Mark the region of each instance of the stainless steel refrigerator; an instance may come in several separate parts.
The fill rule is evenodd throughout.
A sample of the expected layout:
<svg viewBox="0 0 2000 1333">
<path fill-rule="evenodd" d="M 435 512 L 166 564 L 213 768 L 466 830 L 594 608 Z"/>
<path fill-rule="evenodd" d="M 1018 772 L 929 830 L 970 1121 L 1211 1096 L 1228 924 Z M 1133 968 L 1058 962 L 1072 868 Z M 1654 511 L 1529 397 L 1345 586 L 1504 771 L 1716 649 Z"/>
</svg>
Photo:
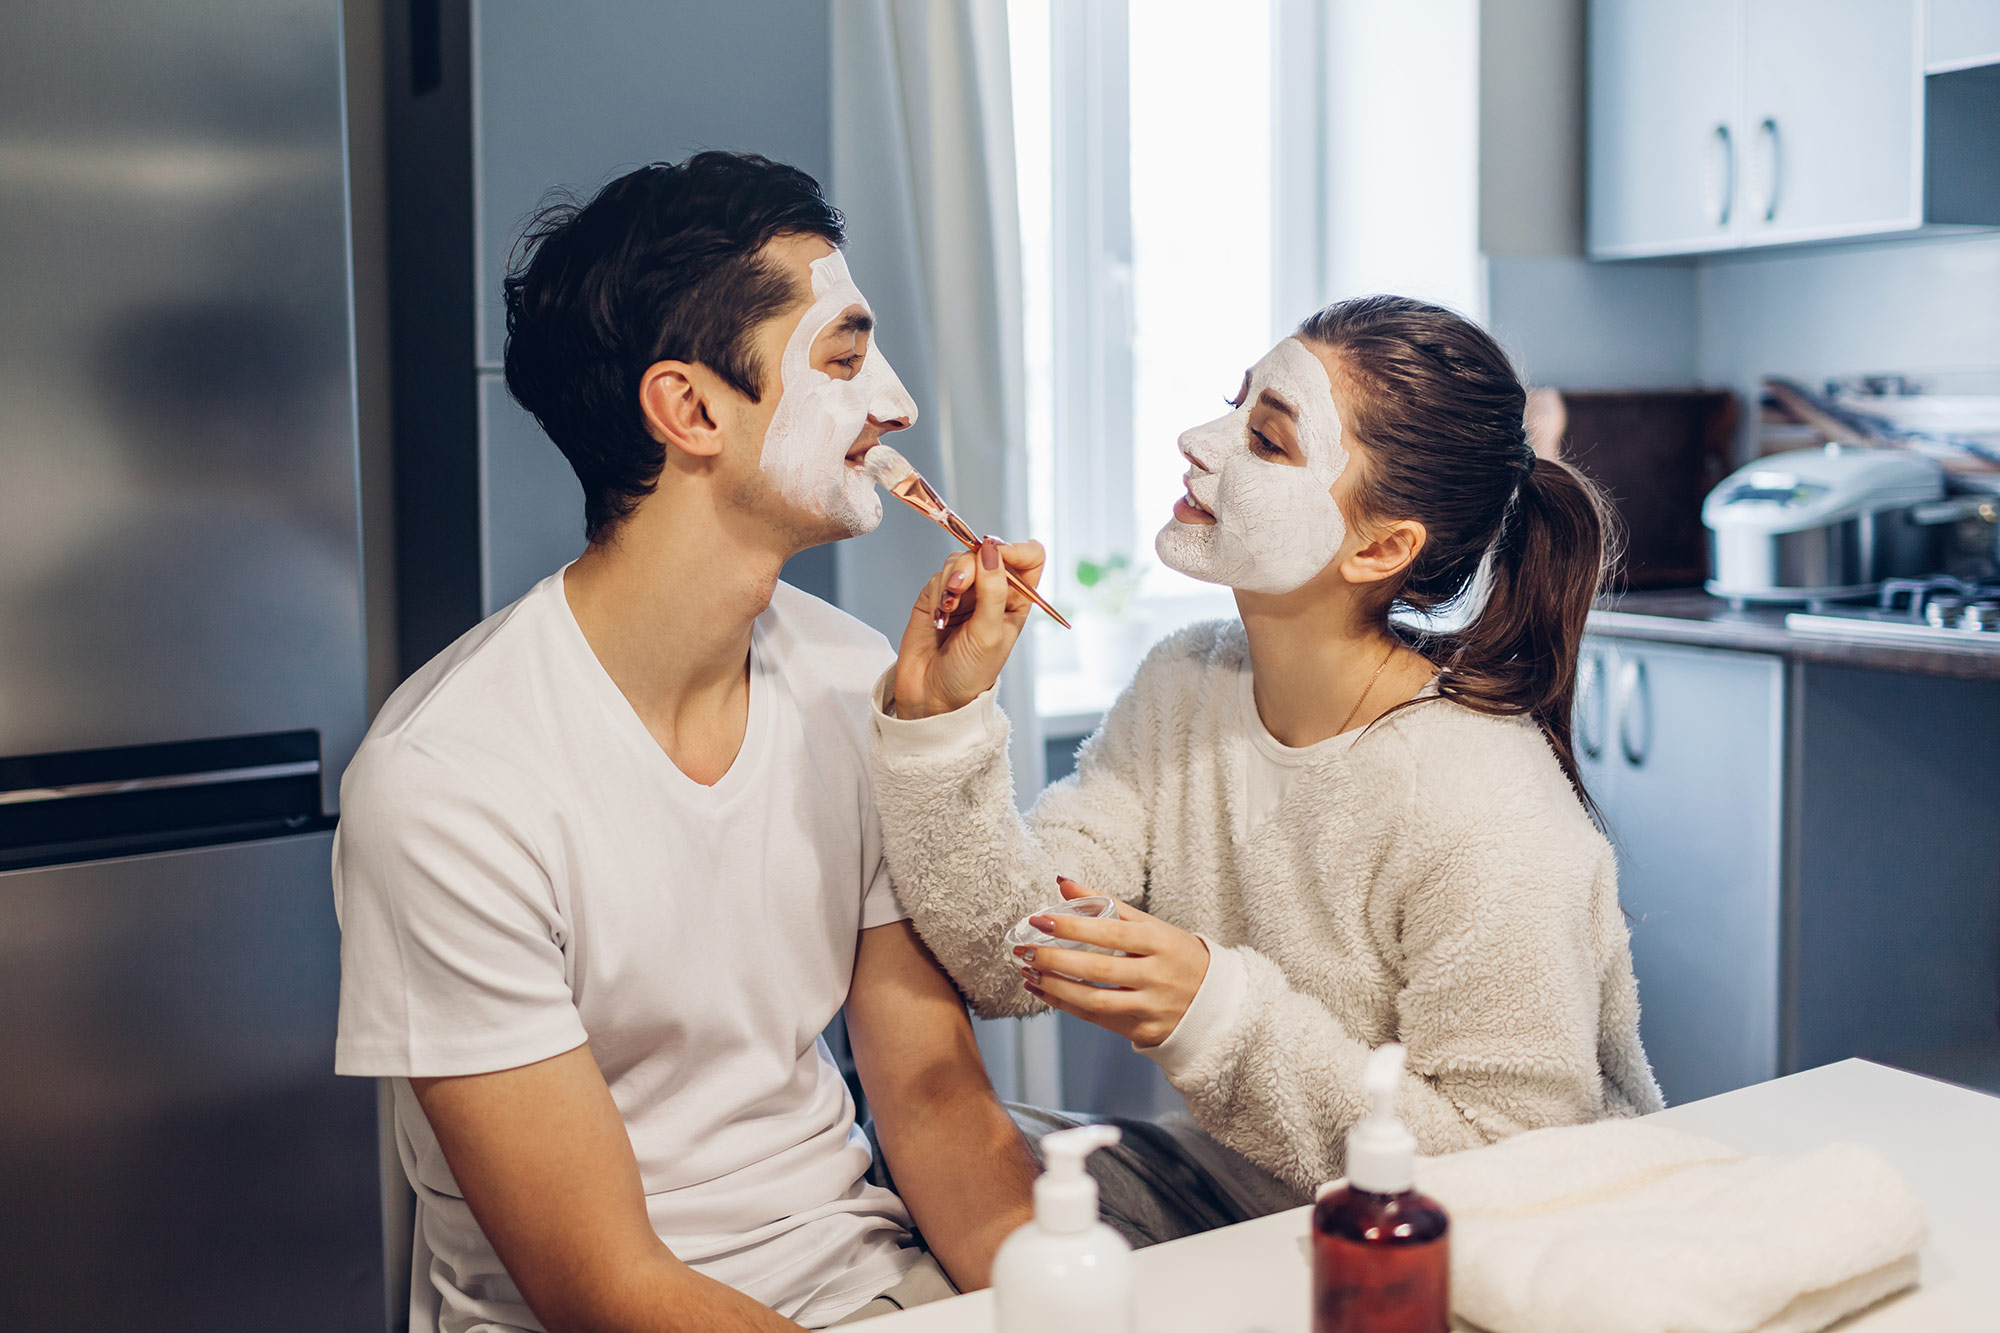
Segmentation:
<svg viewBox="0 0 2000 1333">
<path fill-rule="evenodd" d="M 327 865 L 338 778 L 365 725 L 353 359 L 340 11 L 334 0 L 210 0 L 200 6 L 71 1 L 0 6 L 0 1325 L 17 1329 L 364 1330 L 384 1323 L 374 1088 L 331 1074 L 339 960 Z"/>
</svg>

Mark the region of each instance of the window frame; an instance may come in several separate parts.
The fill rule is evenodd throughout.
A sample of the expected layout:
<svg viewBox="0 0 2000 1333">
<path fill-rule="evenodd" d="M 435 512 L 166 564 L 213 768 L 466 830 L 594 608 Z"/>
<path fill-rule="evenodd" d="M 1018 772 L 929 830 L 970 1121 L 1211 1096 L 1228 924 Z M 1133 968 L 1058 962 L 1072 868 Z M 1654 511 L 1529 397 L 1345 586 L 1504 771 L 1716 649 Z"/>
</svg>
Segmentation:
<svg viewBox="0 0 2000 1333">
<path fill-rule="evenodd" d="M 1076 562 L 1122 551 L 1141 557 L 1135 509 L 1135 341 L 1128 0 L 1047 1 L 1050 235 L 1047 483 L 1038 520 L 1055 557 L 1045 581 L 1058 599 L 1077 603 Z M 1327 270 L 1324 0 L 1263 0 L 1269 7 L 1271 125 L 1270 282 L 1273 343 L 1324 302 Z M 1108 682 L 1089 680 L 1078 666 L 1074 637 L 1043 633 L 1038 641 L 1040 708 L 1046 721 L 1089 719 L 1109 704 Z M 1228 589 L 1161 593 L 1141 588 L 1133 612 L 1158 636 L 1194 619 L 1234 614 Z"/>
</svg>

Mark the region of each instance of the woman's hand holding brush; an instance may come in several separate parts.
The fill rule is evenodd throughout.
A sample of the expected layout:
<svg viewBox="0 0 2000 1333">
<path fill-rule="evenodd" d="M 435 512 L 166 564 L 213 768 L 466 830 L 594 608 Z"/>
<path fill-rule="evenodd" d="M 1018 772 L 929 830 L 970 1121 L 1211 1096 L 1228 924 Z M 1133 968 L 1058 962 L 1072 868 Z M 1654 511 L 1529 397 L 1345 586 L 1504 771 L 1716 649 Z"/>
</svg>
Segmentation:
<svg viewBox="0 0 2000 1333">
<path fill-rule="evenodd" d="M 894 688 L 896 715 L 909 720 L 957 710 L 994 686 L 1035 603 L 1008 582 L 1009 571 L 1029 589 L 1037 586 L 1046 562 L 1042 546 L 1034 541 L 1007 544 L 989 536 L 976 551 L 955 555 L 931 578 L 914 606 L 899 649 Z"/>
</svg>

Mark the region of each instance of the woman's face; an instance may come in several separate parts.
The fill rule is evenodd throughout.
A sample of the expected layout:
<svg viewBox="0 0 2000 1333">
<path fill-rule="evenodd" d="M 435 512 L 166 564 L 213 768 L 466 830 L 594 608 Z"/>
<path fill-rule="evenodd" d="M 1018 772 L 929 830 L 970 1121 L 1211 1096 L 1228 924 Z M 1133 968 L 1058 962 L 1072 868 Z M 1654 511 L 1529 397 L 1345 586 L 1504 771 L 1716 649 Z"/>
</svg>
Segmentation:
<svg viewBox="0 0 2000 1333">
<path fill-rule="evenodd" d="M 1286 338 L 1248 371 L 1231 413 L 1182 434 L 1178 447 L 1189 463 L 1185 497 L 1175 503 L 1173 516 L 1155 540 L 1161 562 L 1194 578 L 1250 592 L 1280 594 L 1297 590 L 1321 572 L 1341 549 L 1347 526 L 1332 493 L 1349 459 L 1327 369 L 1318 356 L 1297 338 Z"/>
</svg>

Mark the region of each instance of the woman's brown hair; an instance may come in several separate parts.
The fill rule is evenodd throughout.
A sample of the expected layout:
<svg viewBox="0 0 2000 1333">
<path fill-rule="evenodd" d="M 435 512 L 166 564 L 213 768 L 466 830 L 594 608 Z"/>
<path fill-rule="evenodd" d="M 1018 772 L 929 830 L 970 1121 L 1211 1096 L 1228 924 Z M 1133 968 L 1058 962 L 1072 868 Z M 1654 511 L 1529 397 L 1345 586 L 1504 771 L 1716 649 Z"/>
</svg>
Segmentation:
<svg viewBox="0 0 2000 1333">
<path fill-rule="evenodd" d="M 1594 485 L 1568 465 L 1534 455 L 1524 430 L 1525 388 L 1501 346 L 1479 326 L 1448 309 L 1404 297 L 1370 296 L 1337 303 L 1306 319 L 1297 332 L 1304 341 L 1333 352 L 1344 426 L 1356 443 L 1354 502 L 1365 518 L 1419 521 L 1427 535 L 1413 562 L 1384 590 L 1379 609 L 1385 621 L 1393 610 L 1406 607 L 1428 618 L 1457 610 L 1475 591 L 1482 564 L 1487 567 L 1484 601 L 1463 627 L 1424 633 L 1416 646 L 1438 665 L 1437 694 L 1488 715 L 1528 715 L 1537 722 L 1587 810 L 1596 813 L 1576 768 L 1571 722 L 1580 647 L 1587 616 L 1602 583 L 1611 546 L 1609 513 Z"/>
</svg>

